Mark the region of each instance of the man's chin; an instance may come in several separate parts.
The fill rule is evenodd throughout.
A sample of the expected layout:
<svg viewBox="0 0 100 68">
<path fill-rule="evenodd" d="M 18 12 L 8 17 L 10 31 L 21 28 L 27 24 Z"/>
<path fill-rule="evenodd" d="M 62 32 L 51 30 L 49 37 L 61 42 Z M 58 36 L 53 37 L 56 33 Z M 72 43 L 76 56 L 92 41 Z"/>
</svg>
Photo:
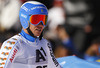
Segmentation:
<svg viewBox="0 0 100 68">
<path fill-rule="evenodd" d="M 40 36 L 42 34 L 40 33 L 39 33 L 34 36 Z"/>
<path fill-rule="evenodd" d="M 33 34 L 36 36 L 40 36 L 41 34 L 41 32 L 38 32 L 38 31 Z"/>
</svg>

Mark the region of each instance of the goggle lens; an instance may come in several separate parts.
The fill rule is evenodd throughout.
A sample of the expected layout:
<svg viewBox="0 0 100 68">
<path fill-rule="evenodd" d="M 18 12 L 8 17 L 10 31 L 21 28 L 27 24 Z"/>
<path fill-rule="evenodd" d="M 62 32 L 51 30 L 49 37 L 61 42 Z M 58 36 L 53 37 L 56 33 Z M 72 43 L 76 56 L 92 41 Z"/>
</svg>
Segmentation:
<svg viewBox="0 0 100 68">
<path fill-rule="evenodd" d="M 30 20 L 31 23 L 35 25 L 39 24 L 40 22 L 41 21 L 42 21 L 44 26 L 45 25 L 47 24 L 47 15 L 31 15 Z"/>
</svg>

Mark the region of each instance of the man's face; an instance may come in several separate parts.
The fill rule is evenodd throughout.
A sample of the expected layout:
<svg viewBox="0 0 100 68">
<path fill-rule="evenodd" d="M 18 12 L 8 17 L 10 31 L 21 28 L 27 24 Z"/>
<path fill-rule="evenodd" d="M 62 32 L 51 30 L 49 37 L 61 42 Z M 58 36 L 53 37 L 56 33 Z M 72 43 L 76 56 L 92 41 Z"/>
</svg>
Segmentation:
<svg viewBox="0 0 100 68">
<path fill-rule="evenodd" d="M 43 25 L 41 22 L 40 24 L 39 24 L 36 26 L 32 25 L 31 23 L 30 25 L 30 29 L 34 35 L 35 36 L 40 36 L 42 31 L 43 31 L 44 26 Z"/>
</svg>

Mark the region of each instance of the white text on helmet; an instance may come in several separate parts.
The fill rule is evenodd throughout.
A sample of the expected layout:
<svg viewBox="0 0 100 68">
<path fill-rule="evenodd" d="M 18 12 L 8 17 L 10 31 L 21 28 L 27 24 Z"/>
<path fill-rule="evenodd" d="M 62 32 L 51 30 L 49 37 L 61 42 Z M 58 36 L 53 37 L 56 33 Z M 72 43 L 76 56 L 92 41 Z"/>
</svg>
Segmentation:
<svg viewBox="0 0 100 68">
<path fill-rule="evenodd" d="M 30 9 L 33 10 L 37 8 L 44 8 L 46 7 L 37 6 L 39 7 L 34 7 Z"/>
<path fill-rule="evenodd" d="M 27 18 L 27 16 L 23 14 L 21 14 L 22 17 Z"/>
<path fill-rule="evenodd" d="M 23 8 L 27 13 L 28 10 L 29 9 L 24 6 L 22 6 L 22 10 Z"/>
</svg>

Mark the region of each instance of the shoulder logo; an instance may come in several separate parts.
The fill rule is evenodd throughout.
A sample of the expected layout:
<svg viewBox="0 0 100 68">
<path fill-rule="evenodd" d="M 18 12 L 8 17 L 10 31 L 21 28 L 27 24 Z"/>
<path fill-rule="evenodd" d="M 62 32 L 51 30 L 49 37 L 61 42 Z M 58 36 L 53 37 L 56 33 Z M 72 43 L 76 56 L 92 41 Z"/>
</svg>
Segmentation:
<svg viewBox="0 0 100 68">
<path fill-rule="evenodd" d="M 18 40 L 16 38 L 12 38 L 14 40 Z"/>
<path fill-rule="evenodd" d="M 9 47 L 5 46 L 4 48 L 8 50 L 11 50 L 12 48 L 13 47 Z"/>
<path fill-rule="evenodd" d="M 7 41 L 7 43 L 14 44 L 15 44 L 15 42 Z"/>
<path fill-rule="evenodd" d="M 3 63 L 0 63 L 0 65 L 5 65 L 5 62 L 1 62 Z"/>
<path fill-rule="evenodd" d="M 5 61 L 3 60 L 7 60 L 7 58 L 1 58 L 0 56 L 0 60 Z"/>
<path fill-rule="evenodd" d="M 10 54 L 8 53 L 10 52 L 2 52 L 1 54 L 5 55 L 5 56 Z"/>
</svg>

